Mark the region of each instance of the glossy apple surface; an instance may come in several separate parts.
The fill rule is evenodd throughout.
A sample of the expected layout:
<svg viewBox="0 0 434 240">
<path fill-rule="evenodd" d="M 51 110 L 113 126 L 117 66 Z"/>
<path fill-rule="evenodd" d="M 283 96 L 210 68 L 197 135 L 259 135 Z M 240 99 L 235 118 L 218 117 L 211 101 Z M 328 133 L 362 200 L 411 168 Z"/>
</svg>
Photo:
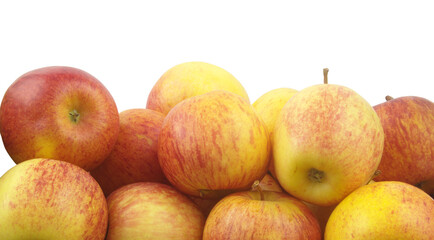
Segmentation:
<svg viewBox="0 0 434 240">
<path fill-rule="evenodd" d="M 202 239 L 203 228 L 205 220 L 203 215 L 194 203 L 187 197 L 176 190 L 172 187 L 161 183 L 143 182 L 138 182 L 124 186 L 116 190 L 107 198 L 109 213 L 109 227 L 107 235 L 107 240 L 126 240 L 153 239 L 158 240 L 163 239 L 184 240 L 198 240 Z"/>
<path fill-rule="evenodd" d="M 266 173 L 268 166 L 270 151 L 269 137 L 265 125 L 249 103 L 244 99 L 236 94 L 220 90 L 187 99 L 175 106 L 165 118 L 159 137 L 158 150 L 158 158 L 162 169 L 169 182 L 182 192 L 193 196 L 209 198 L 219 198 L 231 191 L 237 191 L 245 188 L 249 189 L 253 182 L 262 178 Z"/>
<path fill-rule="evenodd" d="M 431 197 L 421 190 L 409 184 L 395 181 L 383 181 L 366 185 L 356 190 L 344 199 L 335 209 L 332 213 L 326 226 L 325 236 L 325 240 L 368 239 L 417 239 L 422 240 L 434 239 L 434 201 Z"/>
<path fill-rule="evenodd" d="M 206 220 L 203 239 L 223 239 L 227 240 L 232 239 L 268 239 L 272 240 L 285 239 L 292 239 L 321 240 L 321 235 L 320 229 L 316 219 L 310 211 L 307 206 L 300 201 L 284 193 L 263 191 L 264 199 L 262 200 L 259 192 L 248 191 L 235 193 L 225 197 L 214 207 Z"/>
<path fill-rule="evenodd" d="M 289 88 L 277 88 L 279 89 L 274 89 L 264 94 L 257 99 L 252 105 L 254 107 L 258 114 L 263 120 L 267 127 L 270 137 L 271 142 L 273 138 L 272 136 L 276 120 L 279 115 L 281 110 L 289 99 L 299 91 Z M 276 176 L 274 168 L 274 162 L 271 155 L 269 170 L 272 176 L 274 177 Z"/>
<path fill-rule="evenodd" d="M 0 179 L 0 232 L 0 239 L 10 240 L 33 239 L 42 239 L 46 240 L 63 239 L 80 240 L 84 239 L 95 240 L 104 240 L 107 228 L 108 213 L 106 200 L 102 191 L 98 184 L 89 173 L 75 165 L 63 161 L 44 159 L 32 159 L 16 165 L 4 174 Z"/>
<path fill-rule="evenodd" d="M 375 172 L 380 162 L 384 143 L 384 133 L 379 118 L 369 103 L 353 90 L 343 86 L 331 84 L 322 84 L 305 88 L 291 98 L 283 108 L 275 124 L 273 135 L 273 158 L 277 178 L 282 187 L 290 194 L 304 201 L 323 206 L 335 205 L 351 192 L 368 182 Z"/>
<path fill-rule="evenodd" d="M 187 62 L 176 65 L 165 72 L 155 84 L 148 96 L 146 108 L 161 112 L 166 115 L 176 104 L 188 98 L 216 90 L 225 90 L 239 95 L 249 102 L 248 96 L 244 88 L 241 84 L 232 74 L 221 68 L 212 64 L 201 62 Z"/>
<path fill-rule="evenodd" d="M 148 109 L 129 109 L 120 113 L 120 128 L 117 141 L 112 151 L 106 160 L 95 169 L 91 171 L 92 176 L 98 181 L 106 196 L 119 187 L 132 183 L 139 182 L 167 182 L 159 164 L 157 156 L 157 148 L 158 138 L 164 118 L 164 114 Z"/>
<path fill-rule="evenodd" d="M 93 76 L 79 69 L 60 66 L 54 66 L 33 70 L 19 77 L 8 89 L 3 98 L 0 109 L 0 131 L 5 148 L 13 160 L 17 163 L 34 158 L 44 158 L 57 159 L 75 164 L 87 170 L 91 170 L 97 166 L 108 156 L 116 141 L 119 129 L 119 117 L 116 105 L 108 90 Z"/>
<path fill-rule="evenodd" d="M 379 182 L 389 180 L 406 182 L 410 184 L 415 184 L 430 180 L 434 181 L 434 103 L 427 99 L 414 96 L 408 96 L 389 100 L 374 107 L 382 123 L 385 135 L 385 141 L 384 150 L 379 167 L 381 174 L 376 178 Z"/>
</svg>

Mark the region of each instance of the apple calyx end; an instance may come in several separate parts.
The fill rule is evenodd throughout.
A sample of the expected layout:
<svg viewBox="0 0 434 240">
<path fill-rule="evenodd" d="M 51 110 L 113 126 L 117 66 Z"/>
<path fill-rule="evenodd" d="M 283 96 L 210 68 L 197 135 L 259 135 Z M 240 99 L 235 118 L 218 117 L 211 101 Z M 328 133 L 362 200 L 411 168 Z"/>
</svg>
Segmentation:
<svg viewBox="0 0 434 240">
<path fill-rule="evenodd" d="M 263 201 L 265 200 L 263 191 L 259 184 L 260 184 L 260 181 L 259 180 L 255 180 L 253 184 L 252 185 L 251 190 L 254 191 L 258 191 L 260 195 L 260 200 Z"/>
<path fill-rule="evenodd" d="M 78 123 L 80 116 L 80 115 L 76 109 L 73 109 L 73 110 L 69 112 L 69 117 L 72 122 L 76 124 Z"/>
<path fill-rule="evenodd" d="M 395 99 L 389 95 L 388 94 L 385 98 L 387 102 L 388 101 Z"/>
<path fill-rule="evenodd" d="M 310 181 L 317 183 L 321 183 L 323 182 L 325 177 L 325 173 L 322 171 L 315 168 L 310 168 L 308 172 L 308 177 Z"/>
</svg>

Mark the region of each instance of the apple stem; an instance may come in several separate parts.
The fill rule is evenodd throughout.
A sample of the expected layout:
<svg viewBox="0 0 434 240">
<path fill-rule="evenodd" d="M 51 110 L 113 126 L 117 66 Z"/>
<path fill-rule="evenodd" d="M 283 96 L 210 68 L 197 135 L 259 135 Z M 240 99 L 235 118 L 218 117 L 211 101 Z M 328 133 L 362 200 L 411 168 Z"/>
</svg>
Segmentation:
<svg viewBox="0 0 434 240">
<path fill-rule="evenodd" d="M 255 181 L 252 185 L 252 191 L 257 191 L 259 192 L 261 201 L 264 201 L 264 194 L 261 187 L 259 186 L 260 182 L 259 180 L 255 180 Z"/>
<path fill-rule="evenodd" d="M 324 84 L 328 84 L 328 75 L 329 69 L 328 68 L 324 68 L 323 70 L 324 80 Z"/>
<path fill-rule="evenodd" d="M 385 97 L 386 101 L 390 101 L 390 100 L 394 99 L 394 98 L 388 95 Z"/>
<path fill-rule="evenodd" d="M 73 109 L 75 110 L 71 110 L 73 111 L 69 112 L 69 116 L 72 122 L 73 121 L 75 123 L 77 123 L 79 119 L 80 115 L 77 111 L 78 110 Z"/>
<path fill-rule="evenodd" d="M 381 171 L 377 169 L 371 177 L 369 181 L 368 182 L 368 183 L 376 177 L 380 175 L 381 173 Z"/>
</svg>

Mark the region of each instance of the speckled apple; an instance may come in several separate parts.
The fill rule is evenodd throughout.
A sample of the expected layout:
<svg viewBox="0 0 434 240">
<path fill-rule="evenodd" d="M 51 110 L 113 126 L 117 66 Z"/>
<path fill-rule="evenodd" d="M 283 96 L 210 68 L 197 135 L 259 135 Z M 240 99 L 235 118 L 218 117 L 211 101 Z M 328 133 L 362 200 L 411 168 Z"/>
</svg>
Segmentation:
<svg viewBox="0 0 434 240">
<path fill-rule="evenodd" d="M 225 90 L 239 95 L 249 102 L 249 98 L 244 88 L 238 80 L 230 73 L 224 69 L 213 64 L 202 62 L 185 62 L 175 66 L 166 71 L 155 84 L 148 96 L 146 108 L 161 112 L 166 115 L 176 104 L 188 98 L 210 92 L 216 90 Z"/>
<path fill-rule="evenodd" d="M 305 88 L 291 98 L 283 108 L 275 124 L 273 135 L 273 158 L 277 178 L 282 187 L 290 194 L 304 201 L 323 206 L 331 206 L 338 203 L 354 190 L 363 185 L 368 183 L 376 171 L 381 159 L 384 142 L 384 134 L 380 120 L 371 105 L 356 92 L 347 87 L 333 84 L 321 84 Z"/>
<path fill-rule="evenodd" d="M 100 187 L 90 174 L 78 166 L 62 161 L 47 159 L 32 159 L 18 164 L 5 173 L 0 179 L 0 232 L 0 239 L 10 240 L 37 239 L 101 240 L 105 238 L 108 220 L 108 212 L 106 199 Z"/>
<path fill-rule="evenodd" d="M 234 193 L 222 199 L 211 211 L 205 223 L 203 240 L 211 239 L 216 240 L 222 239 L 229 240 L 250 239 L 277 240 L 281 239 L 310 240 L 320 240 L 322 236 L 317 220 L 306 205 L 285 193 L 266 191 L 262 191 L 263 197 L 258 191 L 247 191 Z"/>
<path fill-rule="evenodd" d="M 218 90 L 184 100 L 174 107 L 165 118 L 159 137 L 158 148 L 158 158 L 162 169 L 169 182 L 182 192 L 189 195 L 207 198 L 217 198 L 234 191 L 251 187 L 252 183 L 256 180 L 260 180 L 267 172 L 270 150 L 269 136 L 265 125 L 249 103 L 241 97 L 228 91 Z"/>
<path fill-rule="evenodd" d="M 393 99 L 377 105 L 374 108 L 380 119 L 385 133 L 385 141 L 384 150 L 379 167 L 381 174 L 375 179 L 379 181 L 402 181 L 411 184 L 416 184 L 431 180 L 434 182 L 434 103 L 427 99 L 421 97 L 411 96 L 406 96 Z"/>
<path fill-rule="evenodd" d="M 345 240 L 352 239 L 356 240 L 377 239 L 429 240 L 434 239 L 434 200 L 427 194 L 414 186 L 406 183 L 395 181 L 384 181 L 382 182 L 375 182 L 359 188 L 346 197 L 333 211 L 327 223 L 325 233 L 325 240 Z"/>
<path fill-rule="evenodd" d="M 139 239 L 158 240 L 162 239 L 173 240 L 201 240 L 202 236 L 205 219 L 199 209 L 189 198 L 172 187 L 165 184 L 148 182 L 140 182 L 123 186 L 115 191 L 107 198 L 109 213 L 109 226 L 106 240 L 132 240 Z"/>
</svg>

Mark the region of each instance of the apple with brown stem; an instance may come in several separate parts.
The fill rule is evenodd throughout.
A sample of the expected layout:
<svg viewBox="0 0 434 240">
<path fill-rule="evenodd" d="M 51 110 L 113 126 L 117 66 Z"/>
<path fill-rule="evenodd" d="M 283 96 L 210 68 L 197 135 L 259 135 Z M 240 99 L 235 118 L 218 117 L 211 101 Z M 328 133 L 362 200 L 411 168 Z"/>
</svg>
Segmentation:
<svg viewBox="0 0 434 240">
<path fill-rule="evenodd" d="M 387 95 L 386 102 L 373 106 L 381 121 L 385 135 L 384 151 L 382 157 L 379 167 L 382 173 L 377 179 L 381 181 L 389 180 L 406 182 L 413 185 L 424 182 L 434 181 L 434 103 L 427 99 L 421 97 L 411 96 L 393 98 Z"/>
<path fill-rule="evenodd" d="M 304 201 L 323 206 L 331 206 L 338 203 L 354 190 L 370 181 L 380 162 L 384 143 L 384 133 L 379 118 L 369 103 L 354 91 L 344 86 L 329 84 L 327 76 L 328 69 L 324 69 L 324 84 L 312 86 L 302 90 L 291 98 L 283 108 L 275 124 L 273 135 L 273 158 L 277 178 L 282 187 L 290 194 Z"/>
<path fill-rule="evenodd" d="M 204 229 L 203 239 L 227 239 L 241 240 L 244 239 L 268 239 L 272 240 L 285 239 L 291 239 L 320 240 L 322 236 L 317 220 L 306 205 L 285 193 L 269 191 L 263 191 L 259 186 L 259 181 L 255 181 L 252 187 L 252 191 L 246 191 L 234 193 L 227 196 L 217 203 L 210 213 L 206 221 Z"/>
</svg>

